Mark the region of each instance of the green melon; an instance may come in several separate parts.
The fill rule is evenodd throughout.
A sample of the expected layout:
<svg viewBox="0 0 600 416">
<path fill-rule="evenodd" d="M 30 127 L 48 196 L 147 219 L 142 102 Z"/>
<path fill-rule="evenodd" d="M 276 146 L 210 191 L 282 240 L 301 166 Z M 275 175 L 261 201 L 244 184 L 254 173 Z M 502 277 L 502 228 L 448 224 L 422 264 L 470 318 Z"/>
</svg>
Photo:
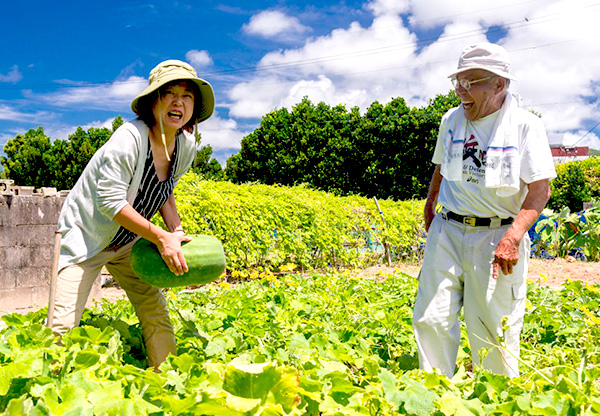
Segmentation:
<svg viewBox="0 0 600 416">
<path fill-rule="evenodd" d="M 182 242 L 182 248 L 189 270 L 179 277 L 170 271 L 164 262 L 155 244 L 142 238 L 135 243 L 132 249 L 130 260 L 131 266 L 136 276 L 141 280 L 147 283 L 160 288 L 176 287 L 205 284 L 213 281 L 219 277 L 225 269 L 225 259 L 224 252 L 221 242 L 213 236 L 207 235 L 190 235 L 192 240 L 188 242 Z"/>
</svg>

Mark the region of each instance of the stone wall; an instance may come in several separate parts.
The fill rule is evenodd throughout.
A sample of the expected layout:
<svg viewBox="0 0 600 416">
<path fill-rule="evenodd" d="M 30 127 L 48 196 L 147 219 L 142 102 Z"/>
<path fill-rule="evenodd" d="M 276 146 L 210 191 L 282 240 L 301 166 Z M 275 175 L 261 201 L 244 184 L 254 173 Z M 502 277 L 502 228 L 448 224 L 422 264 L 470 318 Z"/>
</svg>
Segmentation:
<svg viewBox="0 0 600 416">
<path fill-rule="evenodd" d="M 48 301 L 54 254 L 55 234 L 58 216 L 67 192 L 57 192 L 52 188 L 43 188 L 35 192 L 30 187 L 14 187 L 2 180 L 0 187 L 0 312 L 10 312 L 22 309 L 45 307 Z M 100 292 L 100 278 L 93 287 L 91 298 L 97 298 Z"/>
</svg>

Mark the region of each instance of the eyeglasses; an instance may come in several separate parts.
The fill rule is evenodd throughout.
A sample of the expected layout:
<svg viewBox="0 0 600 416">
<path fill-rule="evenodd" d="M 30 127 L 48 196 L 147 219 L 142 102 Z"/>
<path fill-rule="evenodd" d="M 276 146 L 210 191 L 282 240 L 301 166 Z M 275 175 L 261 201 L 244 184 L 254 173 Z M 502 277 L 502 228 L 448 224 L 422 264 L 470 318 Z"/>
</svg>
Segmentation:
<svg viewBox="0 0 600 416">
<path fill-rule="evenodd" d="M 497 76 L 489 76 L 487 77 L 478 79 L 470 81 L 468 79 L 464 79 L 452 78 L 451 81 L 453 85 L 454 88 L 457 89 L 459 85 L 464 89 L 469 90 L 473 84 L 477 83 L 493 78 Z"/>
</svg>

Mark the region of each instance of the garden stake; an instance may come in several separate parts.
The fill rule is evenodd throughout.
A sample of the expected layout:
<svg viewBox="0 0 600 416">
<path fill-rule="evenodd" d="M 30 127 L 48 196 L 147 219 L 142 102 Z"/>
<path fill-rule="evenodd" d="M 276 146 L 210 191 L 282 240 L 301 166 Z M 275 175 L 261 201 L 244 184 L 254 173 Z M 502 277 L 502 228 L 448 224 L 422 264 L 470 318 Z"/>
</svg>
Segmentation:
<svg viewBox="0 0 600 416">
<path fill-rule="evenodd" d="M 382 238 L 383 242 L 385 254 L 387 259 L 388 267 L 391 267 L 391 254 L 389 248 L 389 246 L 385 238 Z M 374 196 L 373 198 L 380 215 L 383 223 L 384 229 L 384 230 L 387 228 L 384 216 L 382 211 L 378 203 L 378 199 Z"/>
<path fill-rule="evenodd" d="M 60 253 L 61 239 L 62 233 L 58 231 L 55 231 L 54 252 L 50 283 L 49 293 L 48 312 L 47 321 L 46 323 L 47 327 L 52 328 L 53 323 L 56 289 L 58 269 L 58 265 Z"/>
</svg>

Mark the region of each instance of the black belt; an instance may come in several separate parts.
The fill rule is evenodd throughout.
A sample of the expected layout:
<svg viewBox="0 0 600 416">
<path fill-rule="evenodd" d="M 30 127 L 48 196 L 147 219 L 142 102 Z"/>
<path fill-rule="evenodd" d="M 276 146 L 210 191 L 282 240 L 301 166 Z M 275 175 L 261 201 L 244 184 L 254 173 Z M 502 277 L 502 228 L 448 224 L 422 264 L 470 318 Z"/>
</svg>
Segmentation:
<svg viewBox="0 0 600 416">
<path fill-rule="evenodd" d="M 446 212 L 441 213 L 442 218 L 446 220 L 450 219 L 458 222 L 463 224 L 475 227 L 481 226 L 490 227 L 498 227 L 512 224 L 514 219 L 512 218 L 501 219 L 497 217 L 491 218 L 483 218 L 467 216 L 460 215 L 450 211 Z"/>
</svg>

